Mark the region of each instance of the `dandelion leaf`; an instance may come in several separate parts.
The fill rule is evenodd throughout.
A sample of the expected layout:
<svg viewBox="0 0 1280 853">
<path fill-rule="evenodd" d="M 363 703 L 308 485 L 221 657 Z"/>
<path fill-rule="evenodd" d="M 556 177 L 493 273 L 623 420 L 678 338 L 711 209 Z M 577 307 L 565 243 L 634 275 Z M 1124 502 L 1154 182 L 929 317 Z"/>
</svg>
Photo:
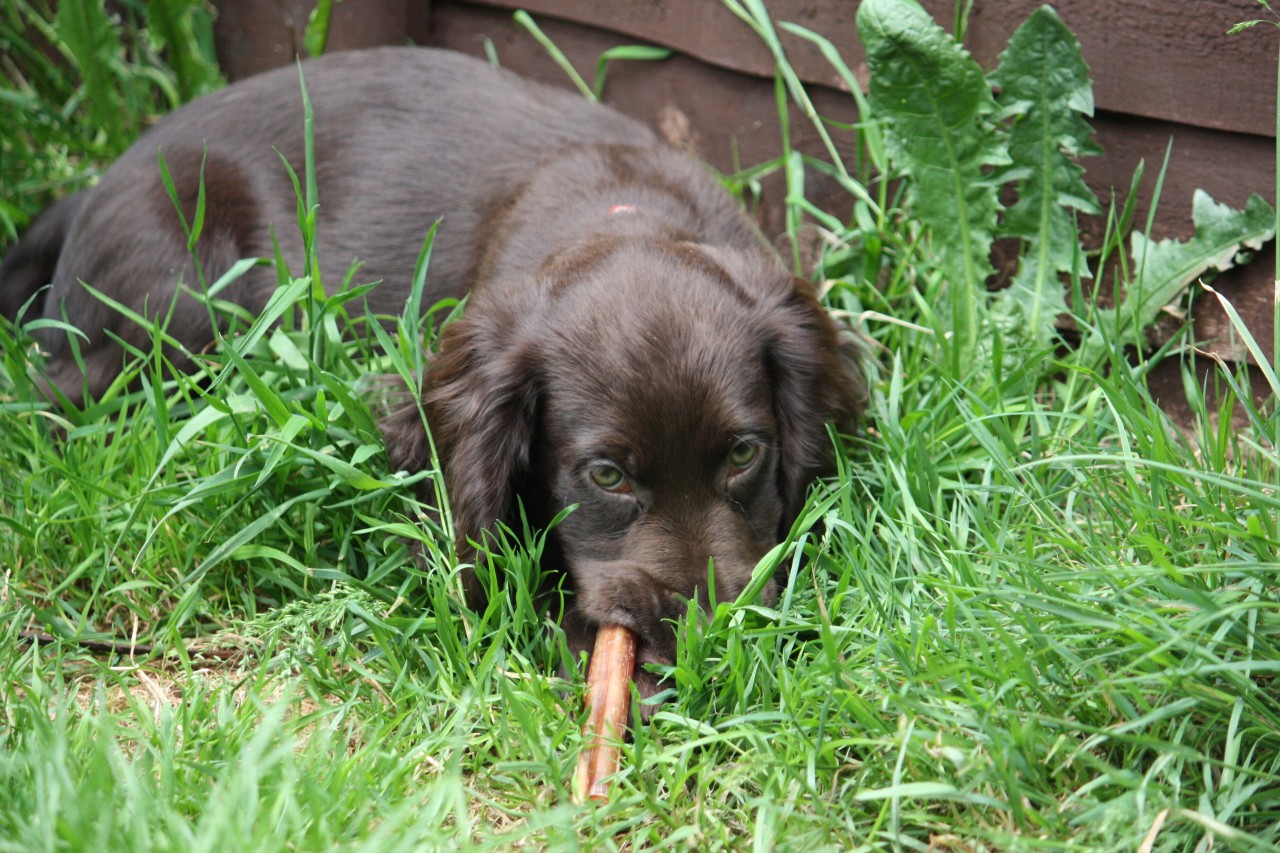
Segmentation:
<svg viewBox="0 0 1280 853">
<path fill-rule="evenodd" d="M 1066 312 L 1065 288 L 1058 274 L 1070 272 L 1080 256 L 1074 212 L 1093 214 L 1101 212 L 1096 198 L 1084 181 L 1078 157 L 1100 153 L 1086 117 L 1094 115 L 1094 98 L 1088 68 L 1081 55 L 1079 42 L 1050 6 L 1041 6 L 1015 31 L 992 76 L 1002 117 L 1011 120 L 1008 143 L 1010 164 L 1001 171 L 999 179 L 1015 183 L 1018 200 L 1004 212 L 1001 234 L 1023 241 L 1018 269 L 1011 286 L 998 297 L 994 311 L 1009 329 L 1019 329 L 1042 345 L 1054 340 L 1056 316 Z"/>
<path fill-rule="evenodd" d="M 983 295 L 984 282 L 992 271 L 988 257 L 999 210 L 997 186 L 989 172 L 990 167 L 1003 165 L 1008 161 L 1000 137 L 991 130 L 996 107 L 988 81 L 974 59 L 913 0 L 865 0 L 857 11 L 857 25 L 870 70 L 870 99 L 874 113 L 886 122 L 886 148 L 893 166 L 909 177 L 910 209 L 930 233 L 930 245 L 949 284 L 952 321 L 959 349 L 971 348 L 977 335 L 975 305 Z"/>
<path fill-rule="evenodd" d="M 1244 209 L 1238 210 L 1216 202 L 1204 190 L 1196 190 L 1193 200 L 1194 236 L 1184 242 L 1174 239 L 1152 240 L 1140 232 L 1134 231 L 1131 241 L 1135 280 L 1128 284 L 1123 301 L 1118 307 L 1097 311 L 1092 329 L 1085 343 L 1085 364 L 1099 357 L 1110 346 L 1144 346 L 1142 336 L 1162 309 L 1178 300 L 1190 284 L 1204 275 L 1224 271 L 1238 265 L 1241 250 L 1256 250 L 1275 235 L 1274 209 L 1261 196 L 1254 194 L 1248 198 Z"/>
</svg>

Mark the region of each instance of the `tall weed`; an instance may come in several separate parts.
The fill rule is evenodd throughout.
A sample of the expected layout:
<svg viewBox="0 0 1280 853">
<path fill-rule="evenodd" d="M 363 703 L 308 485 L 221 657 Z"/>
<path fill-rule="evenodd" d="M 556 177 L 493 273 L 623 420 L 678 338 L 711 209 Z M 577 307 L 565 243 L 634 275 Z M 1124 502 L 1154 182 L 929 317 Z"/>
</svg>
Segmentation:
<svg viewBox="0 0 1280 853">
<path fill-rule="evenodd" d="M 1068 283 L 1093 276 L 1079 239 L 1076 216 L 1100 213 L 1098 201 L 1082 180 L 1081 157 L 1099 152 L 1086 119 L 1093 113 L 1092 89 L 1077 41 L 1049 6 L 1039 8 L 1015 31 L 995 70 L 985 75 L 959 43 L 932 20 L 914 0 L 868 0 L 859 6 L 857 19 L 870 70 L 870 111 L 862 120 L 884 126 L 891 177 L 903 180 L 907 187 L 905 210 L 927 241 L 929 263 L 945 281 L 940 346 L 954 358 L 961 374 L 991 358 L 977 343 L 999 333 L 1007 346 L 1045 350 L 1061 341 L 1057 322 L 1067 311 Z M 1146 348 L 1145 334 L 1163 308 L 1181 297 L 1196 278 L 1233 267 L 1241 252 L 1274 237 L 1274 211 L 1260 196 L 1251 197 L 1245 211 L 1232 211 L 1197 192 L 1195 236 L 1185 241 L 1152 241 L 1135 229 L 1118 280 L 1110 283 L 1117 295 L 1115 307 L 1104 310 L 1081 304 L 1085 342 L 1072 355 L 1073 363 L 1096 370 L 1106 364 L 1109 352 L 1124 347 Z M 1009 237 L 1019 245 L 1017 270 L 1008 289 L 994 296 L 987 292 L 990 244 Z M 1017 200 L 1005 210 L 998 201 L 1002 186 L 1012 190 Z M 1112 230 L 1107 237 L 1118 245 L 1121 235 Z"/>
</svg>

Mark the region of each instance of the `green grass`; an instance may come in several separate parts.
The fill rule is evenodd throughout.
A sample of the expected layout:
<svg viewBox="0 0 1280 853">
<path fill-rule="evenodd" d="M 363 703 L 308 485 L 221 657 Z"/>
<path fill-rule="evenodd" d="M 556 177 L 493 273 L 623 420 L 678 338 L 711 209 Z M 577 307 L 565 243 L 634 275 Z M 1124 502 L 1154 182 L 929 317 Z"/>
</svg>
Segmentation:
<svg viewBox="0 0 1280 853">
<path fill-rule="evenodd" d="M 844 439 L 841 473 L 820 487 L 793 537 L 769 558 L 792 569 L 776 606 L 725 603 L 682 629 L 675 694 L 626 749 L 611 803 L 574 805 L 569 791 L 581 737 L 582 680 L 557 675 L 568 656 L 562 637 L 531 602 L 540 578 L 537 535 L 518 530 L 495 545 L 489 562 L 504 584 L 485 613 L 465 609 L 450 542 L 413 495 L 417 479 L 388 471 L 362 382 L 379 371 L 411 380 L 421 368 L 422 326 L 409 314 L 382 341 L 351 305 L 293 284 L 305 320 L 230 343 L 209 366 L 216 379 L 156 381 L 143 371 L 141 392 L 109 395 L 84 416 L 64 416 L 32 402 L 30 338 L 0 322 L 0 851 L 585 848 L 1131 850 L 1280 848 L 1280 417 L 1252 405 L 1243 373 L 1219 372 L 1227 403 L 1200 411 L 1190 432 L 1172 427 L 1145 390 L 1146 360 L 1085 367 L 1061 350 L 1022 350 L 995 338 L 958 371 L 941 355 L 943 284 L 888 187 L 854 171 L 864 206 L 827 263 L 836 280 L 826 299 L 866 334 L 874 382 L 865 432 Z M 66 161 L 40 156 L 32 180 L 61 171 Z M 339 320 L 366 332 L 349 341 L 336 334 Z M 1234 426 L 1227 405 L 1236 397 L 1246 422 Z"/>
</svg>

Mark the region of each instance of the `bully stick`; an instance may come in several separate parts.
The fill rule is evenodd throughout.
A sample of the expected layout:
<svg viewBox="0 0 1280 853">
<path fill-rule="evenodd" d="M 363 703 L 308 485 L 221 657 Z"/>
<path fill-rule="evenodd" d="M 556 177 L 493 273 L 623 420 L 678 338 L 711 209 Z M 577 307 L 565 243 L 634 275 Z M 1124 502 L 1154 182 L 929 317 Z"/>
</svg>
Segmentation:
<svg viewBox="0 0 1280 853">
<path fill-rule="evenodd" d="M 599 627 L 590 661 L 587 699 L 589 714 L 583 733 L 590 740 L 579 756 L 574 791 L 581 802 L 587 799 L 602 801 L 608 798 L 608 789 L 603 780 L 618 770 L 618 742 L 624 735 L 630 704 L 630 686 L 635 664 L 636 636 L 629 628 L 614 625 Z"/>
</svg>

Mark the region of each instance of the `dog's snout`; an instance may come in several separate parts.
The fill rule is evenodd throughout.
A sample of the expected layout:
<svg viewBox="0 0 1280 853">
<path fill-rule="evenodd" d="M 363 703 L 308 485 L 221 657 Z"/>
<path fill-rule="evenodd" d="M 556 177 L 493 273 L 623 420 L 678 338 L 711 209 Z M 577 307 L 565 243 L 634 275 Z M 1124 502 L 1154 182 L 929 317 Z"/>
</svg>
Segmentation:
<svg viewBox="0 0 1280 853">
<path fill-rule="evenodd" d="M 581 564 L 575 567 L 576 607 L 592 624 L 619 624 L 634 630 L 656 659 L 669 664 L 674 659 L 677 628 L 694 609 L 709 612 L 713 604 L 736 600 L 751 582 L 756 560 L 733 557 L 718 559 L 712 554 L 702 552 L 682 565 L 661 561 L 615 561 Z M 768 604 L 776 597 L 775 585 L 771 579 L 761 593 Z"/>
</svg>

